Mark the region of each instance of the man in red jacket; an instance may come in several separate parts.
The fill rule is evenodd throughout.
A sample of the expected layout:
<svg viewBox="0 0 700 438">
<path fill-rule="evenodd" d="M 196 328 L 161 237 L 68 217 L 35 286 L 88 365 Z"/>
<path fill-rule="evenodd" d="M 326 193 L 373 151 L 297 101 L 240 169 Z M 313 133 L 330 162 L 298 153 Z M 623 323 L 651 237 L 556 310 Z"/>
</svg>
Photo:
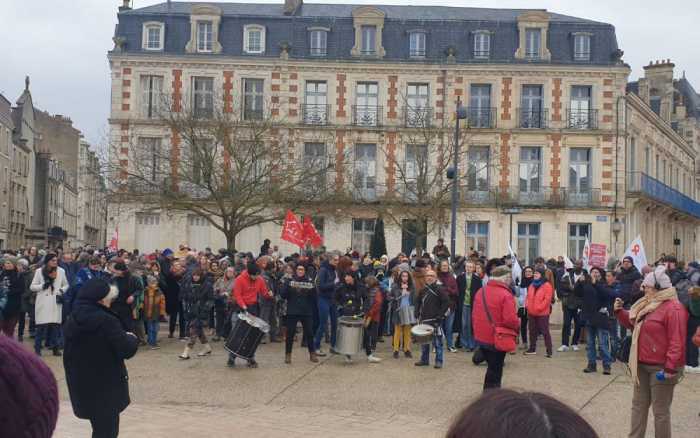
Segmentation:
<svg viewBox="0 0 700 438">
<path fill-rule="evenodd" d="M 273 295 L 269 290 L 264 280 L 260 274 L 260 268 L 253 262 L 248 263 L 246 271 L 243 272 L 235 279 L 232 294 L 235 307 L 232 318 L 236 318 L 238 311 L 246 312 L 256 316 L 260 316 L 260 311 L 259 296 L 268 299 L 272 299 Z M 228 366 L 235 367 L 235 355 L 229 353 Z M 252 368 L 257 368 L 257 363 L 252 357 L 248 362 L 248 366 Z M 234 325 L 236 321 L 232 321 Z"/>
<path fill-rule="evenodd" d="M 516 303 L 510 288 L 512 282 L 511 271 L 502 261 L 498 262 L 492 261 L 488 265 L 492 265 L 491 272 L 487 272 L 489 280 L 487 284 L 477 291 L 473 301 L 472 312 L 472 317 L 474 332 L 474 337 L 481 350 L 488 365 L 483 388 L 486 390 L 501 387 L 503 368 L 506 352 L 495 350 L 495 326 L 510 328 L 517 332 L 521 326 L 516 310 Z M 486 305 L 491 317 L 487 314 Z"/>
</svg>

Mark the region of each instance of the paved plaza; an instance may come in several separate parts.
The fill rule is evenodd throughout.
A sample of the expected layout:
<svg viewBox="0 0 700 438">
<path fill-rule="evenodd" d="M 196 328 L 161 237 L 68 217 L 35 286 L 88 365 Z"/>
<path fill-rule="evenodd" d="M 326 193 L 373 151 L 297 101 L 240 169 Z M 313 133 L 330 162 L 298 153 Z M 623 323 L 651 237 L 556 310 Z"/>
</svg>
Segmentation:
<svg viewBox="0 0 700 438">
<path fill-rule="evenodd" d="M 128 363 L 132 403 L 122 416 L 120 437 L 166 437 L 253 436 L 257 438 L 333 437 L 439 437 L 444 434 L 452 418 L 459 410 L 480 393 L 485 367 L 474 367 L 467 352 L 446 353 L 446 366 L 441 370 L 414 367 L 411 358 L 392 359 L 389 342 L 379 343 L 379 355 L 385 360 L 379 364 L 367 364 L 363 353 L 351 364 L 345 364 L 340 356 L 324 357 L 318 365 L 310 363 L 305 350 L 295 345 L 293 365 L 284 365 L 283 344 L 267 344 L 260 347 L 258 357 L 260 368 L 254 370 L 241 366 L 228 370 L 222 343 L 213 343 L 213 356 L 180 361 L 177 357 L 184 343 L 173 339 L 162 339 L 162 349 L 155 351 L 143 349 Z M 614 364 L 612 376 L 582 374 L 586 360 L 583 349 L 576 353 L 556 353 L 551 360 L 542 354 L 529 358 L 518 354 L 507 357 L 504 384 L 508 388 L 537 390 L 552 394 L 577 409 L 596 429 L 602 437 L 625 437 L 628 427 L 631 398 L 631 381 L 622 365 Z M 688 375 L 677 388 L 672 410 L 675 438 L 697 438 L 700 434 L 700 375 Z M 89 423 L 75 418 L 70 407 L 61 359 L 50 356 L 44 357 L 57 376 L 62 403 L 55 438 L 76 438 L 90 436 Z M 651 425 L 647 436 L 653 436 Z"/>
</svg>

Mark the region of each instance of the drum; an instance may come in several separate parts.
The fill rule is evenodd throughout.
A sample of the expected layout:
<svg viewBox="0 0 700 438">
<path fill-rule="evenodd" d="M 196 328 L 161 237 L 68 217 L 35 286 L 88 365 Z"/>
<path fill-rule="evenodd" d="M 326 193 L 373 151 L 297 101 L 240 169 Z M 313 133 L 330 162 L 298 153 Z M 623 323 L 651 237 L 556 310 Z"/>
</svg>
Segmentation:
<svg viewBox="0 0 700 438">
<path fill-rule="evenodd" d="M 398 310 L 399 321 L 401 325 L 411 325 L 416 324 L 416 320 L 414 310 L 415 310 L 414 306 L 401 306 Z"/>
<path fill-rule="evenodd" d="M 335 349 L 338 353 L 348 355 L 355 355 L 361 351 L 363 342 L 363 331 L 364 327 L 362 318 L 346 317 L 338 318 L 338 335 Z"/>
<path fill-rule="evenodd" d="M 270 327 L 264 320 L 249 314 L 243 313 L 239 313 L 230 334 L 225 344 L 225 349 L 234 355 L 243 359 L 249 360 L 253 358 L 258 347 L 264 335 L 269 332 Z"/>
<path fill-rule="evenodd" d="M 412 337 L 413 342 L 417 344 L 427 344 L 431 343 L 435 329 L 433 326 L 426 324 L 419 324 L 412 327 L 411 331 Z"/>
</svg>

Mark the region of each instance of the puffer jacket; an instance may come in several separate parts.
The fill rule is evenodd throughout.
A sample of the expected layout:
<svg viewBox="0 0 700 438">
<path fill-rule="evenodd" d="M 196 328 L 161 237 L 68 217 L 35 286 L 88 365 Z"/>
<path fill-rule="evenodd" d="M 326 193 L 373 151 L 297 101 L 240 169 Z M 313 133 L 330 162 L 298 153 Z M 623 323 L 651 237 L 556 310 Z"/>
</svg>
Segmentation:
<svg viewBox="0 0 700 438">
<path fill-rule="evenodd" d="M 670 300 L 663 303 L 656 309 L 645 317 L 639 337 L 638 346 L 638 359 L 640 363 L 650 365 L 663 366 L 665 371 L 669 373 L 675 373 L 685 365 L 686 359 L 686 343 L 688 314 L 684 306 L 677 300 Z M 633 326 L 629 318 L 629 311 L 622 309 L 615 313 L 619 323 L 632 331 Z"/>
<path fill-rule="evenodd" d="M 355 316 L 365 314 L 369 309 L 370 304 L 369 302 L 367 289 L 356 282 L 352 285 L 340 283 L 336 289 L 335 296 L 335 301 L 341 308 L 341 316 Z"/>
<path fill-rule="evenodd" d="M 509 287 L 503 283 L 495 280 L 491 280 L 477 292 L 474 298 L 472 312 L 472 320 L 474 331 L 474 338 L 480 344 L 493 347 L 495 341 L 494 336 L 494 325 L 519 331 L 520 321 L 517 315 L 515 299 Z M 483 299 L 484 295 L 483 290 L 486 289 L 486 302 L 493 321 L 493 326 L 488 318 L 485 308 Z"/>
<path fill-rule="evenodd" d="M 616 277 L 616 279 L 620 285 L 620 291 L 621 297 L 626 306 L 631 304 L 633 300 L 632 297 L 636 291 L 634 285 L 634 283 L 643 277 L 634 265 L 630 269 L 626 270 L 621 268 Z"/>
<path fill-rule="evenodd" d="M 554 292 L 551 283 L 546 281 L 538 288 L 535 287 L 534 282 L 529 285 L 526 300 L 526 304 L 528 315 L 535 317 L 536 316 L 548 316 L 551 312 L 551 302 Z"/>
</svg>

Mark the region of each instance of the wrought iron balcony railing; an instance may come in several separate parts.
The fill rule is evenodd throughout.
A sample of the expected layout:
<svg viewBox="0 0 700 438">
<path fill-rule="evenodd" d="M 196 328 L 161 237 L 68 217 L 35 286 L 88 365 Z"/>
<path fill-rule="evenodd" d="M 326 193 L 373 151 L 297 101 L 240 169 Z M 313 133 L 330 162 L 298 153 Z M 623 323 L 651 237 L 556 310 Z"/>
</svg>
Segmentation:
<svg viewBox="0 0 700 438">
<path fill-rule="evenodd" d="M 567 111 L 567 127 L 571 129 L 598 129 L 598 109 L 573 109 L 569 108 Z"/>
<path fill-rule="evenodd" d="M 496 108 L 476 108 L 470 107 L 466 109 L 470 128 L 494 128 L 496 120 Z"/>
<path fill-rule="evenodd" d="M 519 108 L 518 113 L 519 128 L 535 129 L 546 129 L 548 124 L 548 109 L 543 109 L 535 110 Z"/>
<path fill-rule="evenodd" d="M 406 127 L 419 128 L 426 128 L 431 126 L 433 111 L 432 107 L 418 107 L 404 106 L 404 123 Z"/>
<path fill-rule="evenodd" d="M 382 106 L 353 105 L 352 110 L 353 119 L 352 120 L 353 125 L 358 126 L 363 126 L 374 127 L 381 126 L 382 122 Z"/>
<path fill-rule="evenodd" d="M 328 116 L 330 112 L 330 105 L 318 104 L 302 104 L 301 107 L 302 120 L 304 124 L 309 125 L 324 125 L 328 124 Z"/>
</svg>

